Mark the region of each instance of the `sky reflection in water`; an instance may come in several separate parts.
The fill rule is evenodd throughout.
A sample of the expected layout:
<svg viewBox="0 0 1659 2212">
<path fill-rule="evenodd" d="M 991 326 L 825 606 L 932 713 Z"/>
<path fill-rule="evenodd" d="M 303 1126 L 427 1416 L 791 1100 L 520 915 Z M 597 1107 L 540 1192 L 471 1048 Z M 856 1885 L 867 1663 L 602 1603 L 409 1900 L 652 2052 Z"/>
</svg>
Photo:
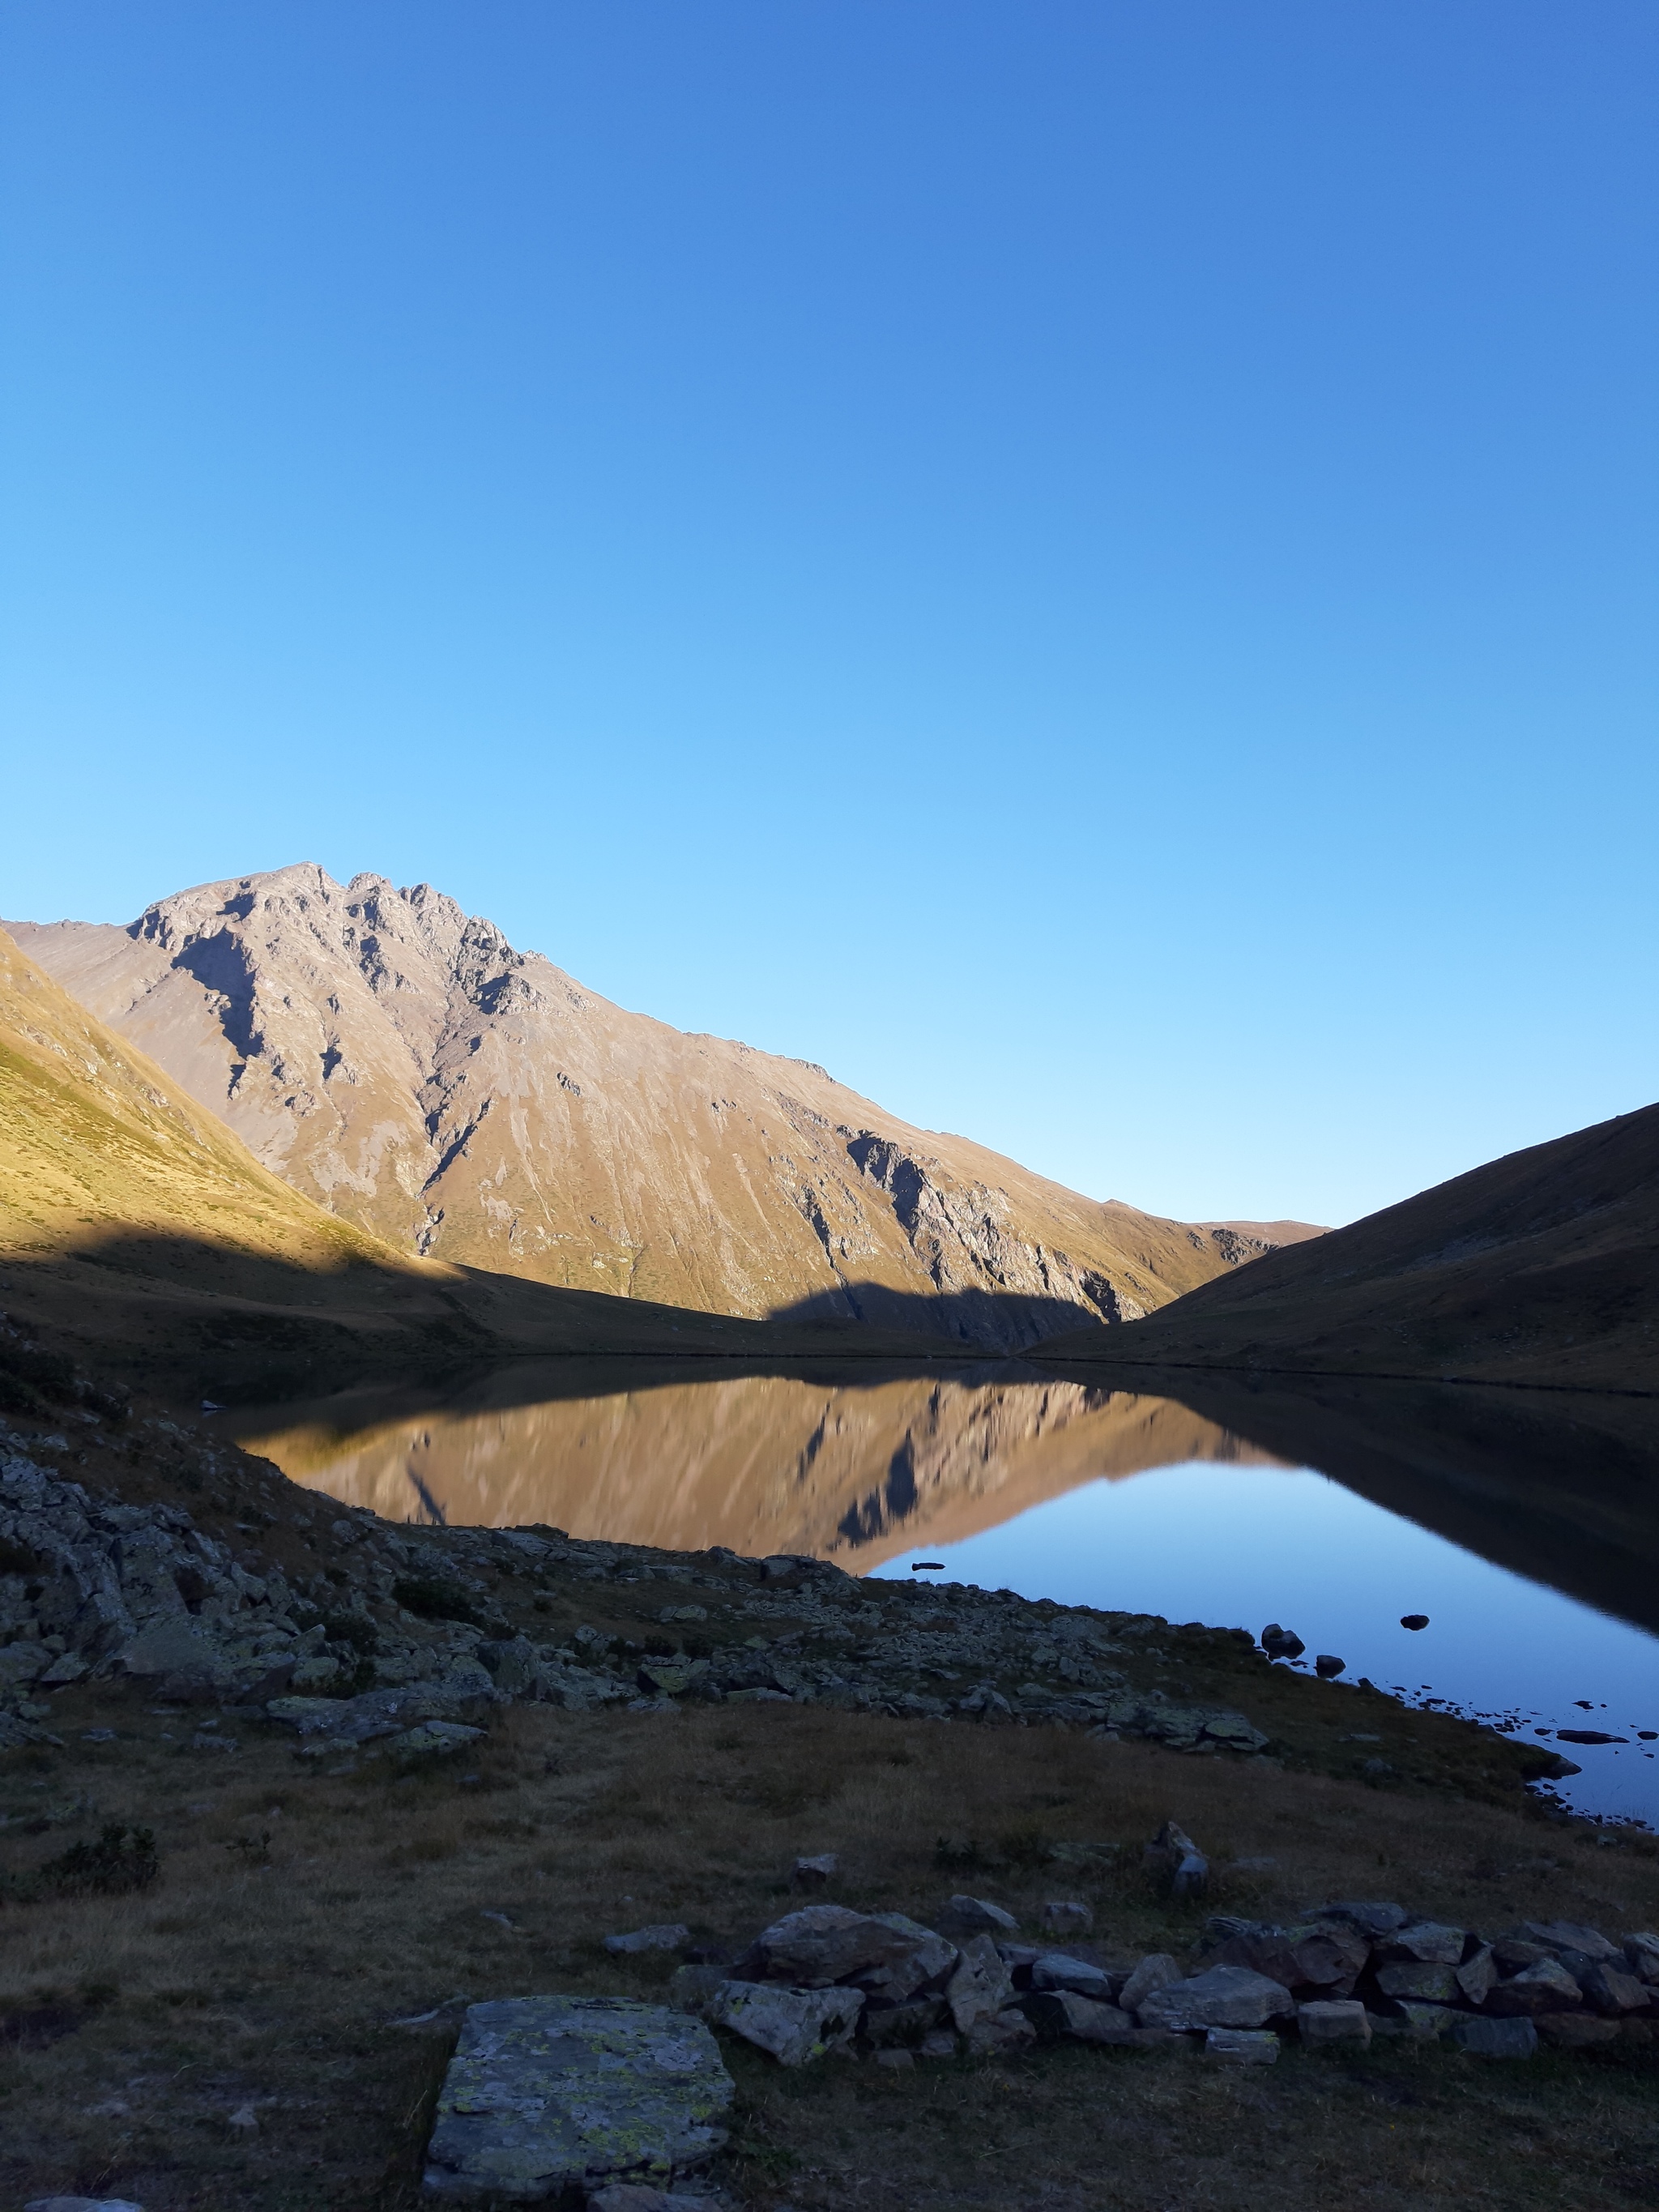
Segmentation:
<svg viewBox="0 0 1659 2212">
<path fill-rule="evenodd" d="M 876 1571 L 893 1580 L 955 1580 L 1069 1603 L 1154 1613 L 1173 1620 L 1261 1630 L 1276 1620 L 1305 1639 L 1308 1666 L 1320 1651 L 1344 1657 L 1349 1672 L 1421 1702 L 1425 1690 L 1456 1709 L 1496 1717 L 1518 1712 L 1524 1729 L 1583 1726 L 1631 1737 L 1626 1747 L 1561 1747 L 1584 1771 L 1559 1790 L 1583 1808 L 1659 1821 L 1659 1744 L 1639 1741 L 1636 1729 L 1659 1727 L 1659 1641 L 1632 1626 L 1498 1566 L 1370 1502 L 1315 1470 L 1188 1463 L 1083 1486 L 958 1543 L 929 1547 L 924 1556 L 944 1562 L 942 1575 L 911 1576 L 908 1553 Z M 1399 1626 L 1405 1613 L 1429 1613 L 1430 1627 L 1414 1633 Z"/>
</svg>

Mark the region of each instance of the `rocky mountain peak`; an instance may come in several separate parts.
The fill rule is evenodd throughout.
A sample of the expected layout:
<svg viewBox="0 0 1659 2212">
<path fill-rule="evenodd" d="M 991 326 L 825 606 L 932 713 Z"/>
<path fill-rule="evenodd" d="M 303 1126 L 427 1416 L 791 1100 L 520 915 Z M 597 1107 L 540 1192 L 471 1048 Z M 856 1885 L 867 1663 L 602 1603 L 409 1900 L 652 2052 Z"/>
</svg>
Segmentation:
<svg viewBox="0 0 1659 2212">
<path fill-rule="evenodd" d="M 689 1036 L 600 999 L 428 883 L 401 889 L 372 872 L 340 884 L 313 862 L 191 888 L 155 902 L 128 927 L 12 925 L 19 944 L 68 990 L 155 1059 L 298 1190 L 405 1250 L 575 1287 L 756 1316 L 783 1312 L 869 1319 L 1010 1350 L 1081 1319 L 1116 1320 L 1149 1310 L 1247 1255 L 1252 1224 L 1228 1224 L 1225 1236 L 1081 1198 L 961 1139 L 917 1131 L 830 1079 L 820 1066 L 708 1036 Z"/>
</svg>

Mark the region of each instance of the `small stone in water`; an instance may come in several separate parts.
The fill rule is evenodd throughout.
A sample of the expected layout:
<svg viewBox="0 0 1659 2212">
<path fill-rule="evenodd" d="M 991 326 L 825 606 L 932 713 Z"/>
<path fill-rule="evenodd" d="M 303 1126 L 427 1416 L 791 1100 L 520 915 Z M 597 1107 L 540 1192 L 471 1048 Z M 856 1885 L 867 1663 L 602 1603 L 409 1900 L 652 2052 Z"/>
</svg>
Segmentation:
<svg viewBox="0 0 1659 2212">
<path fill-rule="evenodd" d="M 1321 1678 L 1328 1679 L 1339 1675 L 1346 1670 L 1346 1662 L 1339 1656 L 1328 1654 L 1316 1655 L 1316 1672 Z"/>
<path fill-rule="evenodd" d="M 1429 1626 L 1429 1615 L 1419 1613 L 1413 1613 L 1401 1617 L 1401 1625 L 1408 1630 L 1419 1631 Z"/>
</svg>

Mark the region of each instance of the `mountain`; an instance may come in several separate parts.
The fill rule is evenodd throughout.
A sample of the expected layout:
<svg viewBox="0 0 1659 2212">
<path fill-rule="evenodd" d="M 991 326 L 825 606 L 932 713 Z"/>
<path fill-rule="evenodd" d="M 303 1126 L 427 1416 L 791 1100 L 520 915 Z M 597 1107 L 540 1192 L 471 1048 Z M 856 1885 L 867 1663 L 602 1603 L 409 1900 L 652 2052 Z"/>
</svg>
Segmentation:
<svg viewBox="0 0 1659 2212">
<path fill-rule="evenodd" d="M 1249 1269 L 1200 1288 L 1127 1329 L 1078 1331 L 1044 1346 L 1044 1356 L 1188 1366 L 1550 1383 L 1612 1389 L 1659 1390 L 1659 1104 L 1497 1160 L 1304 1246 L 1273 1253 Z"/>
<path fill-rule="evenodd" d="M 258 1164 L 239 1139 L 144 1054 L 98 1021 L 0 933 L 0 1370 L 51 1377 L 51 1358 L 83 1358 L 128 1382 L 216 1396 L 327 1389 L 366 1373 L 438 1376 L 518 1353 L 670 1352 L 756 1358 L 830 1349 L 851 1334 L 872 1349 L 920 1350 L 920 1343 L 841 1325 L 770 1328 L 562 1290 L 414 1257 L 319 1206 Z"/>
<path fill-rule="evenodd" d="M 343 886 L 309 864 L 200 887 L 158 902 L 129 926 L 8 924 L 22 949 L 120 1036 L 148 1054 L 297 1191 L 399 1250 L 546 1283 L 730 1315 L 862 1320 L 1012 1351 L 1087 1318 L 1129 1320 L 1292 1238 L 1318 1234 L 1304 1224 L 1184 1224 L 1081 1197 L 963 1139 L 916 1130 L 831 1079 L 822 1067 L 673 1028 L 613 1006 L 426 884 L 402 890 L 368 873 Z"/>
</svg>

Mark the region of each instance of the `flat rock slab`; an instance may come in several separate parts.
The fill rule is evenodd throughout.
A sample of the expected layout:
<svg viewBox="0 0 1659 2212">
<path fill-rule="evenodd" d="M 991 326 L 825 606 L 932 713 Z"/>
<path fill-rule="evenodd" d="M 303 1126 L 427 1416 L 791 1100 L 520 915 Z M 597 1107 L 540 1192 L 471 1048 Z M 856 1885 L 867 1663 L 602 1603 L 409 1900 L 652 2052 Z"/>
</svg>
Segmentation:
<svg viewBox="0 0 1659 2212">
<path fill-rule="evenodd" d="M 534 2203 L 579 2185 L 592 2189 L 619 2180 L 662 2181 L 706 2160 L 725 2138 L 714 2121 L 732 2100 L 735 2087 L 707 2027 L 665 2007 L 603 1997 L 549 1996 L 488 2002 L 470 2007 L 439 2099 L 423 2185 L 429 2196 Z"/>
</svg>

